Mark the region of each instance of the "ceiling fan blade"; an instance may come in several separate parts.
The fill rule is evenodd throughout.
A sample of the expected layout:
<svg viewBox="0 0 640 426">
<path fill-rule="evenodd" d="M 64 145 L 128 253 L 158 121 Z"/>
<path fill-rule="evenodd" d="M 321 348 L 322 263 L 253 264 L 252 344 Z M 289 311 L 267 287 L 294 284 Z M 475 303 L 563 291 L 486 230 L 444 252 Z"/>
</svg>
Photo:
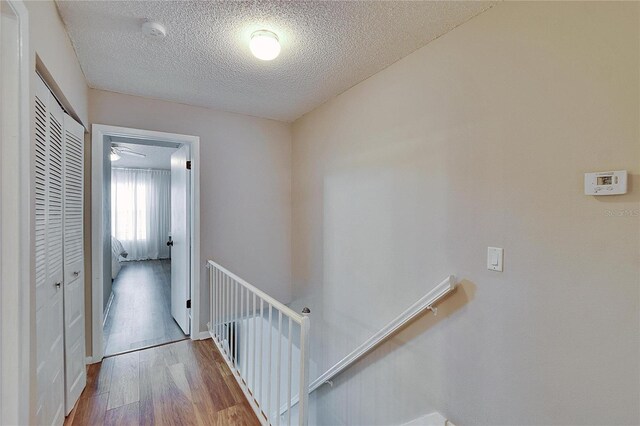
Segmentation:
<svg viewBox="0 0 640 426">
<path fill-rule="evenodd" d="M 128 155 L 137 157 L 142 158 L 146 158 L 146 154 L 141 153 L 134 151 L 131 149 L 125 146 L 121 146 L 116 144 L 112 144 L 112 149 L 116 151 L 118 154 L 123 155 Z"/>
<path fill-rule="evenodd" d="M 120 154 L 122 155 L 126 155 L 131 156 L 142 158 L 146 158 L 146 155 L 144 154 L 129 150 L 120 150 Z"/>
</svg>

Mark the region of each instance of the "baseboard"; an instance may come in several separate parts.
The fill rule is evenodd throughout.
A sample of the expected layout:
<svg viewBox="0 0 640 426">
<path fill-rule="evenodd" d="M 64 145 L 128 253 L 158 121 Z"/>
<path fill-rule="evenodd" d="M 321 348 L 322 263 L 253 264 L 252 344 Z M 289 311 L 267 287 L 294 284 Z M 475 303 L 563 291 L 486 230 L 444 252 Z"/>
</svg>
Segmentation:
<svg viewBox="0 0 640 426">
<path fill-rule="evenodd" d="M 422 416 L 407 423 L 405 423 L 401 426 L 455 426 L 439 413 L 434 412 L 427 415 Z"/>
<path fill-rule="evenodd" d="M 193 340 L 202 340 L 211 338 L 209 331 L 203 331 L 197 334 L 192 337 Z"/>
<path fill-rule="evenodd" d="M 95 364 L 96 363 L 101 362 L 101 359 L 97 360 L 93 358 L 95 357 L 90 356 L 86 356 L 88 357 L 85 357 L 85 365 Z"/>
<path fill-rule="evenodd" d="M 107 303 L 106 309 L 105 309 L 103 317 L 103 329 L 106 323 L 106 320 L 114 298 L 114 294 L 113 290 L 110 294 L 109 299 Z"/>
</svg>

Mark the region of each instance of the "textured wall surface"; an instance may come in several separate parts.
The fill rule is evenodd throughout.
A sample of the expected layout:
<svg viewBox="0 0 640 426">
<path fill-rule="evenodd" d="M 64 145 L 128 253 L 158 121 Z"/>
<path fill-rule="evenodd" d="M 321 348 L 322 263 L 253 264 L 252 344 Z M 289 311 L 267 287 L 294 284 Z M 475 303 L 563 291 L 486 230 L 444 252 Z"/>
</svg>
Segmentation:
<svg viewBox="0 0 640 426">
<path fill-rule="evenodd" d="M 640 273 L 639 10 L 638 3 L 502 3 L 443 36 L 296 121 L 293 126 L 293 209 L 294 299 L 311 307 L 314 353 L 321 368 L 336 362 L 449 274 L 455 274 L 462 283 L 457 292 L 440 304 L 438 317 L 427 314 L 313 396 L 318 404 L 318 424 L 398 424 L 437 410 L 457 424 L 639 424 Z M 630 192 L 624 196 L 596 197 L 583 195 L 583 172 L 626 168 L 631 175 Z M 486 270 L 487 245 L 505 248 L 504 273 Z"/>
<path fill-rule="evenodd" d="M 275 119 L 291 121 L 486 9 L 490 2 L 297 2 L 264 1 L 193 2 L 95 2 L 57 1 L 58 5 L 90 86 L 94 88 L 180 102 Z M 282 46 L 282 53 L 275 61 L 262 62 L 251 55 L 248 44 L 252 31 L 266 28 L 278 33 Z M 168 36 L 162 40 L 147 39 L 142 35 L 140 27 L 144 19 L 157 20 L 166 26 Z"/>
<path fill-rule="evenodd" d="M 291 200 L 290 196 L 291 174 L 291 142 L 289 125 L 280 122 L 207 109 L 90 89 L 90 119 L 92 124 L 102 124 L 200 136 L 201 222 L 201 253 L 202 277 L 200 330 L 205 330 L 208 317 L 208 276 L 204 267 L 207 258 L 214 260 L 281 301 L 289 301 L 291 288 Z"/>
</svg>

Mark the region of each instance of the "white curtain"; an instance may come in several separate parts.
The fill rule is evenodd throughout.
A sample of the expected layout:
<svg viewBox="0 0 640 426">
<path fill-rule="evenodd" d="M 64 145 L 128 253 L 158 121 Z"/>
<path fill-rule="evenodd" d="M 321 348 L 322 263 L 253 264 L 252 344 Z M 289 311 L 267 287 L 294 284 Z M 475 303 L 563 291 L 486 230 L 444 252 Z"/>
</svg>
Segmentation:
<svg viewBox="0 0 640 426">
<path fill-rule="evenodd" d="M 125 249 L 129 254 L 126 260 L 141 260 L 165 258 L 169 258 L 169 249 L 166 245 L 170 231 L 170 188 L 171 176 L 169 170 L 156 170 L 113 168 L 111 185 L 112 199 L 111 209 L 112 227 L 112 235 L 122 242 Z"/>
</svg>

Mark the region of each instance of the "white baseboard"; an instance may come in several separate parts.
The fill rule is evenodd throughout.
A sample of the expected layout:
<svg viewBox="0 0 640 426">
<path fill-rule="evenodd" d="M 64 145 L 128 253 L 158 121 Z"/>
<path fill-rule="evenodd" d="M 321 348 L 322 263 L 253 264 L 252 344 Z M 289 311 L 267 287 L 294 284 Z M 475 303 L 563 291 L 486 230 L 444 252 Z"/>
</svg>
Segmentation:
<svg viewBox="0 0 640 426">
<path fill-rule="evenodd" d="M 115 292 L 111 291 L 107 304 L 106 308 L 104 312 L 102 328 L 103 326 L 103 329 L 106 323 L 106 320 L 114 298 L 114 293 Z"/>
<path fill-rule="evenodd" d="M 439 413 L 434 412 L 429 414 L 422 416 L 409 422 L 403 424 L 402 426 L 455 426 Z"/>
<path fill-rule="evenodd" d="M 97 363 L 101 361 L 101 359 L 97 360 L 93 358 L 95 357 L 90 356 L 86 356 L 88 357 L 85 357 L 85 365 L 93 364 Z"/>
<path fill-rule="evenodd" d="M 206 339 L 211 338 L 209 331 L 201 331 L 201 332 L 197 334 L 192 337 L 193 340 L 202 340 Z"/>
</svg>

